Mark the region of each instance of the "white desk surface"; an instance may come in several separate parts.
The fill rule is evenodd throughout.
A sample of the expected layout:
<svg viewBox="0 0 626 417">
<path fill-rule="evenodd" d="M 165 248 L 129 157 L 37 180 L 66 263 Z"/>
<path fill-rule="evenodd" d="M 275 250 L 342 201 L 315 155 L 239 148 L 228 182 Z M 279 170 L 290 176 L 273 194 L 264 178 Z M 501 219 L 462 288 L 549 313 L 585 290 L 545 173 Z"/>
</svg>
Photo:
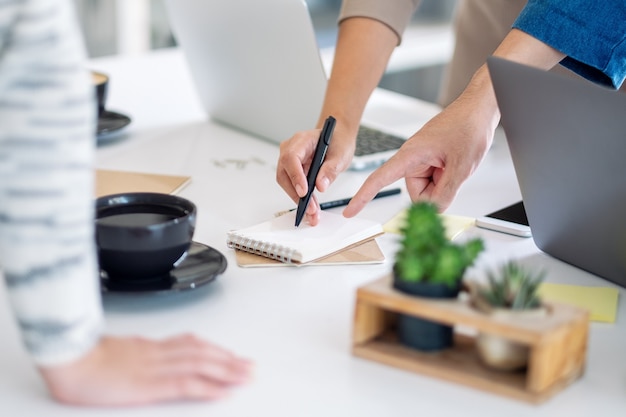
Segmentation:
<svg viewBox="0 0 626 417">
<path fill-rule="evenodd" d="M 581 379 L 542 405 L 536 406 L 354 357 L 350 353 L 355 288 L 390 272 L 395 246 L 394 236 L 386 235 L 379 240 L 388 260 L 382 265 L 252 269 L 239 268 L 225 242 L 226 231 L 268 219 L 274 212 L 294 206 L 274 181 L 278 147 L 206 120 L 179 50 L 163 50 L 143 56 L 126 58 L 103 58 L 92 61 L 92 67 L 111 74 L 108 109 L 128 114 L 134 119 L 123 138 L 98 148 L 97 167 L 193 176 L 193 182 L 179 194 L 195 202 L 199 210 L 195 240 L 212 246 L 226 254 L 229 269 L 212 284 L 187 292 L 170 294 L 110 295 L 103 297 L 108 334 L 138 334 L 157 338 L 182 332 L 193 332 L 255 360 L 257 365 L 254 382 L 233 391 L 231 398 L 213 403 L 179 403 L 141 408 L 115 409 L 115 416 L 344 416 L 529 416 L 626 416 L 626 309 L 622 300 L 615 325 L 591 323 L 586 372 Z M 3 336 L 0 359 L 0 416 L 63 416 L 110 415 L 111 410 L 70 408 L 52 402 L 19 342 L 16 328 L 8 308 L 0 308 L 0 326 Z M 477 172 L 463 186 L 448 213 L 476 217 L 521 198 L 505 143 L 500 135 Z M 488 249 L 470 273 L 513 257 L 549 268 L 549 281 L 596 286 L 614 285 L 549 257 L 537 249 L 531 240 L 475 229 L 467 234 L 484 236 Z M 437 110 L 433 106 L 393 93 L 377 90 L 366 113 L 368 120 L 393 127 L 407 136 Z M 409 203 L 409 197 L 405 194 L 373 201 L 361 214 L 384 223 Z M 366 174 L 346 172 L 320 200 L 324 201 L 351 195 L 363 180 Z M 0 293 L 3 305 L 7 303 L 4 286 Z"/>
</svg>

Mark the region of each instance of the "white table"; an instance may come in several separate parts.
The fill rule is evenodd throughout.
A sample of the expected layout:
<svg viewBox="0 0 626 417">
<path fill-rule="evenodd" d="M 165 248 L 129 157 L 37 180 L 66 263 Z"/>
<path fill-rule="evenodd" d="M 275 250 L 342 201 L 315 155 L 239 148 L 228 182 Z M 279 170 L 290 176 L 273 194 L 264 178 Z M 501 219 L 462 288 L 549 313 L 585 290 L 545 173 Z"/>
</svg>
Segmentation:
<svg viewBox="0 0 626 417">
<path fill-rule="evenodd" d="M 131 295 L 109 294 L 104 299 L 108 333 L 161 337 L 182 332 L 193 332 L 257 361 L 255 381 L 235 391 L 229 399 L 214 403 L 179 403 L 143 408 L 115 409 L 115 416 L 342 416 L 524 416 L 626 416 L 626 309 L 621 304 L 616 325 L 591 323 L 586 373 L 583 378 L 539 407 L 353 357 L 350 352 L 355 288 L 389 273 L 396 245 L 394 236 L 386 235 L 379 240 L 388 260 L 382 265 L 252 269 L 237 268 L 232 252 L 225 246 L 226 231 L 268 219 L 276 211 L 294 206 L 274 181 L 278 147 L 206 120 L 179 50 L 156 51 L 142 57 L 94 59 L 92 67 L 111 74 L 109 108 L 128 114 L 134 119 L 122 139 L 98 148 L 97 167 L 193 176 L 193 182 L 179 194 L 195 202 L 199 210 L 195 240 L 212 246 L 226 254 L 230 267 L 212 284 L 184 293 Z M 42 384 L 18 340 L 17 330 L 7 307 L 0 310 L 0 326 L 3 336 L 0 359 L 0 414 L 4 416 L 63 416 L 110 415 L 111 410 L 76 409 L 58 405 L 47 398 Z M 520 196 L 505 142 L 499 136 L 475 175 L 464 184 L 448 213 L 475 217 L 518 200 Z M 614 285 L 542 254 L 530 240 L 477 229 L 467 234 L 483 236 L 488 247 L 473 273 L 513 257 L 549 268 L 549 281 L 610 287 Z M 433 106 L 393 93 L 377 91 L 366 113 L 369 121 L 390 126 L 407 136 L 437 110 Z M 384 223 L 409 203 L 409 197 L 405 194 L 373 201 L 361 215 Z M 351 195 L 365 178 L 365 173 L 345 172 L 321 200 L 328 200 Z M 0 295 L 6 305 L 4 288 Z"/>
</svg>

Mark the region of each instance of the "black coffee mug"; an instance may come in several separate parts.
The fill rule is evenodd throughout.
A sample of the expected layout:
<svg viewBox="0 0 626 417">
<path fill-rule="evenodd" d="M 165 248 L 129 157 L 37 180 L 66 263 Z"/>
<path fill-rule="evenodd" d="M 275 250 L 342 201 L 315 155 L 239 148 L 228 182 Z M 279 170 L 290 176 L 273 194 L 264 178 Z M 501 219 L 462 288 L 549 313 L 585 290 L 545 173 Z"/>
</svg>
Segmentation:
<svg viewBox="0 0 626 417">
<path fill-rule="evenodd" d="M 178 196 L 168 194 L 135 192 L 103 196 L 96 200 L 96 241 L 100 267 L 108 273 L 111 279 L 131 281 L 167 275 L 174 265 L 185 253 L 191 245 L 195 227 L 197 210 L 195 204 L 188 200 Z"/>
<path fill-rule="evenodd" d="M 105 110 L 108 90 L 109 76 L 103 73 L 95 71 L 91 71 L 92 77 L 92 81 L 95 89 L 97 101 L 97 113 L 99 119 L 102 116 Z"/>
</svg>

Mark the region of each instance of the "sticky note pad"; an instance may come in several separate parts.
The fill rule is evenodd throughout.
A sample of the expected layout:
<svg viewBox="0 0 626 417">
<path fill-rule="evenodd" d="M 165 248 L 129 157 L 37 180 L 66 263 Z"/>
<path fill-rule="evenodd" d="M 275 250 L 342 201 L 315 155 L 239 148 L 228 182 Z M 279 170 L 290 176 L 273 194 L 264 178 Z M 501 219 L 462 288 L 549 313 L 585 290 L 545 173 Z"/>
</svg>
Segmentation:
<svg viewBox="0 0 626 417">
<path fill-rule="evenodd" d="M 470 217 L 451 215 L 445 214 L 441 214 L 444 225 L 448 239 L 453 240 L 466 229 L 475 225 L 475 219 Z M 383 226 L 385 232 L 390 233 L 401 234 L 401 229 L 406 219 L 407 211 L 406 209 L 398 213 Z"/>
<path fill-rule="evenodd" d="M 583 286 L 548 283 L 543 283 L 539 290 L 539 294 L 544 300 L 573 305 L 584 308 L 590 311 L 590 320 L 599 322 L 614 323 L 616 318 L 619 293 L 617 288 Z"/>
</svg>

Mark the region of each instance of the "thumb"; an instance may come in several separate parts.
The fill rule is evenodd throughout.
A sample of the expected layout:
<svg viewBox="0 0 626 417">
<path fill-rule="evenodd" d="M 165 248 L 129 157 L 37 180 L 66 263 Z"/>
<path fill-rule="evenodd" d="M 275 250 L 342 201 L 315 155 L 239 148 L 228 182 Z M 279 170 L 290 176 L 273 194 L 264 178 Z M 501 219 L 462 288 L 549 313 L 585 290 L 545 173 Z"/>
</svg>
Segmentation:
<svg viewBox="0 0 626 417">
<path fill-rule="evenodd" d="M 335 181 L 339 174 L 347 168 L 348 164 L 341 156 L 334 153 L 329 153 L 320 169 L 316 182 L 317 189 L 321 192 L 325 192 L 330 185 Z"/>
<path fill-rule="evenodd" d="M 464 181 L 464 177 L 451 166 L 446 169 L 434 171 L 429 199 L 438 206 L 439 211 L 442 212 L 446 210 L 451 204 L 455 198 L 461 185 Z"/>
</svg>

